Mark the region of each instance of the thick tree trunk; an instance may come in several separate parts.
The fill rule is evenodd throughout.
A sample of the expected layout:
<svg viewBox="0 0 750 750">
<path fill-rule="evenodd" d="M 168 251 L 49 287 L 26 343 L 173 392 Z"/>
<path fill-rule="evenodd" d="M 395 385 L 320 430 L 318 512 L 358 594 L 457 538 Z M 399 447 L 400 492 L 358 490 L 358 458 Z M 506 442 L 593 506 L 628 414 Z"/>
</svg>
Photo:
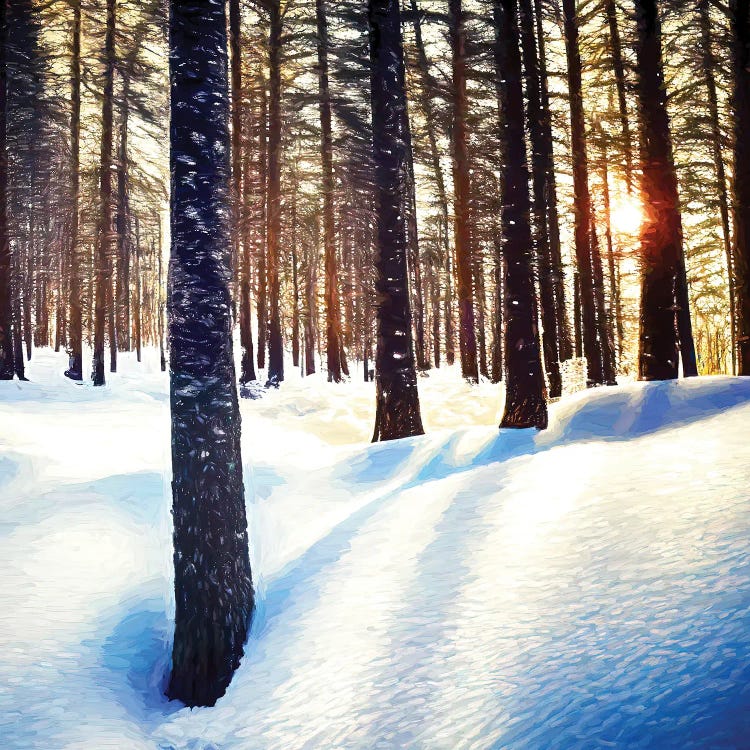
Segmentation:
<svg viewBox="0 0 750 750">
<path fill-rule="evenodd" d="M 678 378 L 678 323 L 675 312 L 677 306 L 684 303 L 684 295 L 679 295 L 680 277 L 684 272 L 681 219 L 679 209 L 677 182 L 670 137 L 662 63 L 660 23 L 655 0 L 635 0 L 637 27 L 637 86 L 641 123 L 641 194 L 646 209 L 641 232 L 641 301 L 639 374 L 641 380 L 662 380 Z"/>
<path fill-rule="evenodd" d="M 117 338 L 121 350 L 129 351 L 131 347 L 130 336 L 131 311 L 130 306 L 130 240 L 129 167 L 128 147 L 130 98 L 130 78 L 126 75 L 123 84 L 122 99 L 120 109 L 120 140 L 118 152 L 118 177 L 116 226 L 118 251 L 117 256 L 116 295 L 117 329 Z"/>
<path fill-rule="evenodd" d="M 328 36 L 325 0 L 316 0 L 317 48 L 319 96 L 319 108 L 321 131 L 321 145 L 323 216 L 324 264 L 325 288 L 326 352 L 328 379 L 333 382 L 341 382 L 342 378 L 341 352 L 343 348 L 341 322 L 340 301 L 338 283 L 338 264 L 336 248 L 333 199 L 334 187 L 331 107 L 328 71 Z"/>
<path fill-rule="evenodd" d="M 737 353 L 738 375 L 750 376 L 750 0 L 730 0 L 730 22 L 734 84 L 732 98 L 734 121 L 734 162 L 733 166 L 734 182 L 733 194 L 734 222 L 734 257 L 736 277 L 737 303 Z"/>
<path fill-rule="evenodd" d="M 584 354 L 587 360 L 587 384 L 591 386 L 614 382 L 614 374 L 609 366 L 612 361 L 611 344 L 607 335 L 606 322 L 598 309 L 604 310 L 597 299 L 602 290 L 596 288 L 598 280 L 603 278 L 600 255 L 595 242 L 591 197 L 588 183 L 589 177 L 581 74 L 582 76 L 578 28 L 579 23 L 576 0 L 562 0 L 565 31 L 571 126 L 571 146 L 574 190 L 575 248 L 580 284 L 582 309 Z"/>
<path fill-rule="evenodd" d="M 292 188 L 291 225 L 291 249 L 293 308 L 292 313 L 292 362 L 294 367 L 299 367 L 300 361 L 300 299 L 299 288 L 297 226 L 297 199 L 298 185 L 296 171 Z"/>
<path fill-rule="evenodd" d="M 65 373 L 72 380 L 81 381 L 83 376 L 82 341 L 83 343 L 82 314 L 81 261 L 79 243 L 80 160 L 80 119 L 81 97 L 81 13 L 80 0 L 73 0 L 74 23 L 73 28 L 71 67 L 70 73 L 71 93 L 70 138 L 71 143 L 70 164 L 70 232 L 68 267 L 68 346 L 69 366 Z"/>
<path fill-rule="evenodd" d="M 174 544 L 176 617 L 169 696 L 190 706 L 213 705 L 224 693 L 241 658 L 254 602 L 250 568 L 240 445 L 240 419 L 232 351 L 229 253 L 231 238 L 229 181 L 230 177 L 229 102 L 227 80 L 227 36 L 224 4 L 206 0 L 196 0 L 188 4 L 172 0 L 170 7 L 172 246 L 169 276 L 169 324 L 171 384 Z M 204 142 L 223 144 L 223 148 L 205 149 Z"/>
<path fill-rule="evenodd" d="M 100 160 L 100 193 L 99 220 L 95 256 L 95 295 L 93 381 L 97 387 L 105 384 L 104 362 L 105 324 L 111 276 L 112 193 L 113 92 L 115 59 L 115 0 L 107 0 L 107 15 L 105 41 L 105 69 L 102 99 L 102 126 Z"/>
<path fill-rule="evenodd" d="M 268 290 L 267 267 L 268 207 L 268 102 L 265 81 L 261 76 L 259 95 L 260 99 L 259 142 L 260 209 L 261 241 L 258 250 L 257 266 L 258 286 L 257 300 L 258 332 L 258 346 L 257 361 L 259 369 L 264 369 L 266 365 L 266 356 L 268 341 Z"/>
<path fill-rule="evenodd" d="M 502 220 L 505 260 L 505 315 L 506 401 L 500 427 L 545 429 L 548 419 L 535 310 L 529 184 L 524 127 L 524 106 L 521 79 L 521 61 L 516 0 L 494 0 L 494 20 L 498 33 L 494 50 L 504 113 L 504 153 L 503 184 L 504 188 Z"/>
<path fill-rule="evenodd" d="M 268 218 L 267 241 L 267 274 L 269 299 L 268 326 L 269 357 L 267 379 L 270 385 L 278 386 L 284 379 L 284 360 L 280 300 L 280 264 L 281 204 L 280 173 L 281 141 L 281 46 L 282 24 L 280 0 L 273 0 L 270 7 L 271 16 L 269 42 L 269 123 L 267 204 Z"/>
<path fill-rule="evenodd" d="M 558 308 L 555 298 L 556 292 L 562 294 L 563 284 L 555 284 L 555 269 L 551 256 L 547 218 L 547 196 L 549 192 L 548 160 L 551 144 L 546 142 L 543 126 L 544 119 L 541 104 L 541 87 L 532 4 L 532 0 L 520 0 L 520 24 L 522 57 L 526 83 L 527 113 L 531 150 L 531 163 L 533 198 L 533 216 L 536 244 L 543 331 L 542 337 L 544 360 L 551 398 L 561 397 L 562 387 L 558 334 L 561 327 L 557 319 Z"/>
<path fill-rule="evenodd" d="M 406 210 L 408 199 L 408 143 L 405 83 L 399 7 L 398 0 L 369 0 L 369 10 L 373 142 L 377 204 L 376 279 L 378 335 L 376 358 L 376 415 L 373 441 L 388 440 L 423 434 L 420 410 L 412 338 L 408 283 Z"/>
<path fill-rule="evenodd" d="M 310 375 L 316 372 L 315 354 L 317 302 L 316 255 L 315 249 L 307 247 L 306 254 L 305 295 L 304 340 L 305 375 Z"/>
<path fill-rule="evenodd" d="M 14 372 L 12 290 L 12 262 L 8 228 L 7 197 L 8 181 L 7 131 L 7 8 L 5 0 L 0 1 L 0 380 L 12 380 Z"/>
<path fill-rule="evenodd" d="M 466 86 L 466 44 L 462 0 L 449 0 L 449 35 L 452 53 L 453 88 L 452 149 L 454 187 L 455 241 L 457 293 L 459 312 L 459 344 L 463 377 L 472 382 L 478 382 L 477 349 L 475 331 L 475 316 L 473 300 L 472 263 L 473 256 L 470 227 L 470 165 L 466 119 L 468 110 L 468 102 Z"/>
<path fill-rule="evenodd" d="M 716 82 L 715 78 L 717 63 L 713 50 L 709 0 L 699 0 L 699 6 L 701 37 L 701 58 L 708 99 L 708 112 L 710 121 L 712 153 L 716 175 L 716 189 L 718 198 L 726 265 L 729 300 L 729 317 L 731 333 L 732 361 L 732 374 L 736 374 L 736 311 L 734 266 L 732 254 L 732 243 L 726 171 L 722 151 L 722 138 Z"/>
</svg>

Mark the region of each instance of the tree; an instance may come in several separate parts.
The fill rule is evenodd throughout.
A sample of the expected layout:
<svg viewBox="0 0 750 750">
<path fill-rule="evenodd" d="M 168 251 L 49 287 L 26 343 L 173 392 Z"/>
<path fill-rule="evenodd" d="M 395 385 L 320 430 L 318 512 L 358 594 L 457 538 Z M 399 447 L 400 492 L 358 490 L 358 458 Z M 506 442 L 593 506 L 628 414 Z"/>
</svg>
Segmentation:
<svg viewBox="0 0 750 750">
<path fill-rule="evenodd" d="M 571 128 L 571 151 L 573 166 L 575 229 L 575 250 L 581 290 L 584 354 L 587 361 L 587 381 L 589 385 L 613 384 L 615 380 L 614 355 L 613 343 L 608 336 L 603 286 L 603 271 L 600 251 L 596 237 L 590 189 L 582 81 L 582 69 L 579 44 L 579 18 L 576 0 L 562 0 L 565 31 Z"/>
<path fill-rule="evenodd" d="M 505 164 L 503 170 L 504 189 L 502 219 L 503 235 L 505 239 L 505 314 L 506 400 L 501 427 L 525 428 L 532 427 L 547 428 L 547 412 L 535 310 L 530 213 L 529 178 L 524 131 L 524 107 L 521 80 L 521 60 L 516 0 L 494 0 L 495 25 L 498 31 L 495 55 L 504 115 Z"/>
<path fill-rule="evenodd" d="M 11 266 L 12 260 L 8 232 L 7 205 L 7 179 L 8 171 L 6 137 L 7 129 L 6 119 L 7 109 L 7 69 L 6 65 L 7 55 L 7 9 L 6 0 L 0 0 L 0 380 L 12 380 L 14 372 L 12 327 L 11 284 Z"/>
<path fill-rule="evenodd" d="M 241 658 L 254 602 L 250 567 L 240 445 L 240 418 L 232 350 L 229 278 L 230 219 L 230 158 L 226 15 L 224 5 L 211 0 L 172 1 L 170 5 L 171 149 L 172 202 L 171 207 L 172 243 L 168 289 L 171 386 L 174 546 L 176 608 L 175 633 L 168 696 L 191 706 L 214 704 L 224 693 Z"/>
<path fill-rule="evenodd" d="M 641 380 L 664 380 L 678 378 L 678 347 L 683 356 L 683 370 L 686 375 L 695 374 L 695 356 L 690 325 L 677 180 L 672 149 L 661 52 L 661 28 L 656 0 L 635 0 L 637 24 L 637 89 L 641 123 L 641 195 L 646 210 L 641 232 L 641 303 L 639 373 Z"/>
<path fill-rule="evenodd" d="M 468 107 L 466 87 L 466 43 L 462 0 L 449 0 L 449 34 L 452 53 L 453 80 L 452 85 L 453 106 L 452 129 L 452 151 L 454 190 L 456 274 L 457 282 L 456 292 L 459 310 L 459 340 L 462 374 L 468 381 L 478 382 L 478 371 L 473 294 L 470 201 L 470 169 L 466 119 Z"/>
<path fill-rule="evenodd" d="M 737 288 L 737 353 L 738 375 L 750 376 L 750 2 L 746 0 L 732 0 L 729 5 L 734 83 L 732 98 L 734 122 L 734 176 L 733 201 L 734 207 L 734 254 Z"/>
<path fill-rule="evenodd" d="M 378 331 L 376 358 L 376 415 L 373 441 L 383 441 L 423 434 L 414 358 L 408 284 L 406 208 L 408 197 L 408 150 L 405 80 L 399 6 L 398 0 L 369 0 L 368 10 L 370 43 L 373 151 L 377 205 L 376 288 L 378 295 L 377 319 Z"/>
</svg>

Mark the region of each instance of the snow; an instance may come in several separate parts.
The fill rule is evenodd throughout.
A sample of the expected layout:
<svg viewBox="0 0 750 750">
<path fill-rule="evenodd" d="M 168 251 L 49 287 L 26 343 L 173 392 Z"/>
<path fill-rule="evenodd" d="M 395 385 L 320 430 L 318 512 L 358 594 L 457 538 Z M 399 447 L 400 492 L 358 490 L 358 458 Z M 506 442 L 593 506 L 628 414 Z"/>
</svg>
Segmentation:
<svg viewBox="0 0 750 750">
<path fill-rule="evenodd" d="M 321 377 L 291 379 L 259 400 L 243 400 L 243 442 L 254 575 L 259 602 L 244 660 L 225 697 L 214 708 L 188 710 L 161 697 L 169 656 L 172 597 L 167 376 L 158 371 L 158 353 L 148 350 L 140 366 L 126 356 L 104 390 L 64 379 L 65 356 L 37 350 L 29 366 L 30 383 L 0 383 L 0 747 L 9 750 L 81 749 L 236 750 L 307 748 L 742 748 L 750 735 L 750 505 L 747 428 L 750 423 L 750 379 L 714 378 L 659 384 L 633 384 L 570 395 L 552 406 L 548 431 L 498 431 L 502 387 L 464 385 L 453 367 L 418 381 L 427 436 L 370 446 L 374 399 L 372 383 L 329 384 Z"/>
</svg>

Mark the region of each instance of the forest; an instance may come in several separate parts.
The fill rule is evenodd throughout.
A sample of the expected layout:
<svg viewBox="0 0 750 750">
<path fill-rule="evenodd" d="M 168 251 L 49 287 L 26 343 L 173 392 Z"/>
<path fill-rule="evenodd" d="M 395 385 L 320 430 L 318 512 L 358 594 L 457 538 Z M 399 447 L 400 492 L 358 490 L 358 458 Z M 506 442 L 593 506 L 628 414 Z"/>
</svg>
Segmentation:
<svg viewBox="0 0 750 750">
<path fill-rule="evenodd" d="M 750 0 L 12 0 L 0 0 L 0 379 L 18 390 L 0 390 L 0 487 L 10 488 L 11 519 L 26 499 L 57 497 L 61 477 L 78 477 L 70 513 L 107 497 L 102 519 L 79 522 L 93 530 L 138 497 L 172 513 L 142 525 L 150 556 L 168 547 L 173 560 L 151 572 L 166 600 L 156 654 L 148 658 L 145 714 L 168 717 L 162 698 L 194 707 L 226 706 L 226 720 L 253 678 L 235 672 L 276 637 L 283 651 L 294 643 L 292 609 L 307 596 L 305 563 L 328 570 L 346 555 L 325 552 L 348 523 L 359 539 L 378 539 L 367 509 L 414 496 L 426 517 L 436 510 L 419 493 L 433 484 L 439 503 L 466 471 L 477 482 L 454 497 L 476 497 L 478 526 L 456 517 L 466 558 L 447 539 L 442 548 L 460 571 L 485 550 L 477 540 L 493 507 L 515 529 L 513 466 L 526 460 L 529 487 L 554 453 L 590 444 L 592 457 L 621 440 L 632 473 L 648 466 L 639 486 L 610 453 L 611 483 L 588 477 L 585 457 L 573 458 L 577 478 L 558 461 L 533 500 L 529 525 L 557 521 L 570 546 L 587 528 L 625 560 L 627 518 L 616 501 L 636 492 L 643 517 L 686 538 L 712 515 L 710 503 L 728 502 L 715 542 L 737 572 L 747 561 L 734 545 L 742 530 L 742 448 L 726 466 L 708 424 L 725 419 L 727 445 L 741 445 L 740 413 L 748 415 L 750 361 Z M 462 744 L 434 727 L 423 737 L 410 723 L 424 684 L 409 676 L 408 653 L 426 670 L 431 657 L 404 634 L 403 652 L 390 654 L 401 680 L 413 679 L 415 692 L 390 696 L 404 713 L 378 716 L 367 741 L 346 707 L 307 735 L 298 701 L 275 741 L 272 705 L 252 741 L 214 745 L 221 719 L 191 744 L 191 713 L 160 735 L 161 749 L 316 746 L 379 747 L 548 747 L 555 706 L 526 735 L 499 720 L 507 705 L 492 704 L 498 727 L 481 723 L 482 697 L 464 715 L 476 718 Z M 708 712 L 686 693 L 661 714 L 655 747 L 737 747 L 748 720 L 735 717 L 722 728 L 702 713 L 694 745 L 678 732 L 680 712 Z M 544 501 L 591 481 L 579 527 Z M 590 647 L 571 641 L 570 651 L 548 651 L 562 685 L 571 656 Z M 575 574 L 555 556 L 530 563 L 539 576 Z M 611 746 L 640 747 L 640 725 L 623 723 Z M 603 562 L 585 590 L 598 597 L 618 564 Z M 750 579 L 738 572 L 740 600 L 727 603 L 729 624 L 738 624 Z M 697 463 L 689 469 L 660 439 L 669 430 Z M 447 571 L 430 562 L 428 596 L 441 597 Z M 516 550 L 507 575 L 535 598 Z M 476 609 L 478 644 L 495 627 L 482 618 L 507 606 Z M 628 701 L 656 701 L 657 687 L 632 683 Z M 603 532 L 590 498 L 605 497 L 604 517 L 622 520 Z M 118 652 L 133 634 L 107 639 L 122 665 L 141 658 Z M 716 679 L 742 684 L 728 655 Z M 18 732 L 18 749 L 54 735 Z M 695 528 L 679 509 L 687 497 L 694 498 Z M 389 557 L 377 575 L 388 602 Z M 468 669 L 471 696 L 486 667 Z M 303 499 L 323 495 L 317 520 Z M 659 537 L 632 549 L 655 549 L 673 544 Z M 578 746 L 573 713 L 564 747 Z M 501 432 L 474 434 L 494 419 Z M 682 548 L 686 570 L 701 562 Z M 685 643 L 696 634 L 671 622 Z M 490 465 L 502 473 L 496 486 L 487 478 Z M 122 476 L 122 489 L 96 486 Z M 367 598 L 364 568 L 356 596 Z M 739 687 L 728 704 L 739 711 Z M 667 492 L 658 512 L 650 502 Z"/>
</svg>

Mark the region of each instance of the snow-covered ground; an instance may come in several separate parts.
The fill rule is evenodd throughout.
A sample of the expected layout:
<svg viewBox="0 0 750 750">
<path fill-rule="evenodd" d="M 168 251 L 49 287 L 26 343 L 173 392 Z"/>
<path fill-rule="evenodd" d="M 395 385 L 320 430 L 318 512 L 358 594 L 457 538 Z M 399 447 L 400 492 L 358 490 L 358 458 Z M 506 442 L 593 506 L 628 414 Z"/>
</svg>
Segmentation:
<svg viewBox="0 0 750 750">
<path fill-rule="evenodd" d="M 161 690 L 168 663 L 172 599 L 167 382 L 152 351 L 140 367 L 126 357 L 104 390 L 64 380 L 65 356 L 38 350 L 29 366 L 30 383 L 0 383 L 0 746 L 4 750 L 142 750 L 290 750 L 296 748 L 491 748 L 748 748 L 750 738 L 750 379 L 711 378 L 668 384 L 632 384 L 569 396 L 552 407 L 549 431 L 497 431 L 502 395 L 500 386 L 468 387 L 450 370 L 419 380 L 427 436 L 372 446 L 373 385 L 293 378 L 260 401 L 243 401 L 243 446 L 258 606 L 244 660 L 225 697 L 214 708 L 191 710 L 164 701 Z"/>
</svg>

